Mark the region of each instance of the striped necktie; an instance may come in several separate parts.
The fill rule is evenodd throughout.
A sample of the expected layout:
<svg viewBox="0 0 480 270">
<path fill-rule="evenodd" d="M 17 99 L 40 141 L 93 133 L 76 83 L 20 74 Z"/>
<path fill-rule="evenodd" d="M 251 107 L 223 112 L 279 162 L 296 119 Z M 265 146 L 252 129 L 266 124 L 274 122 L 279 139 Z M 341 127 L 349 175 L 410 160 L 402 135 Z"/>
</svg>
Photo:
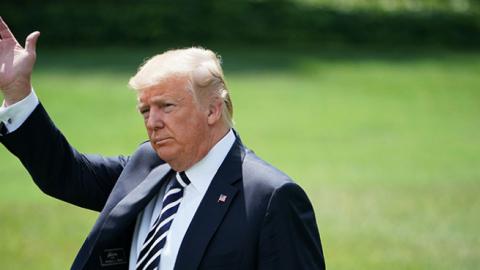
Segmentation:
<svg viewBox="0 0 480 270">
<path fill-rule="evenodd" d="M 165 194 L 163 199 L 161 212 L 150 229 L 139 254 L 136 266 L 136 270 L 157 270 L 159 266 L 160 256 L 166 241 L 167 234 L 182 200 L 184 188 L 191 183 L 184 171 L 176 174 L 175 179 L 171 186 Z"/>
<path fill-rule="evenodd" d="M 8 130 L 3 122 L 0 122 L 0 135 L 6 135 L 8 132 Z"/>
</svg>

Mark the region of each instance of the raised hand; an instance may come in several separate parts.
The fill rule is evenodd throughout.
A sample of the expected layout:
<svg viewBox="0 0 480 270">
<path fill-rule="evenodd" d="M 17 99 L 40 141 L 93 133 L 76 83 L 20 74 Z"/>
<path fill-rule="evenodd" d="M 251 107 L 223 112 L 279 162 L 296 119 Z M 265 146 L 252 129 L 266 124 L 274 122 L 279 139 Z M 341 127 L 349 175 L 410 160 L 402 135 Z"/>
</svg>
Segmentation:
<svg viewBox="0 0 480 270">
<path fill-rule="evenodd" d="M 22 47 L 17 41 L 2 18 L 0 16 L 0 90 L 4 96 L 5 105 L 8 106 L 21 100 L 29 94 L 31 90 L 31 75 L 36 58 L 36 53 L 35 49 L 37 40 L 40 35 L 38 31 L 31 33 L 26 39 L 25 48 Z"/>
</svg>

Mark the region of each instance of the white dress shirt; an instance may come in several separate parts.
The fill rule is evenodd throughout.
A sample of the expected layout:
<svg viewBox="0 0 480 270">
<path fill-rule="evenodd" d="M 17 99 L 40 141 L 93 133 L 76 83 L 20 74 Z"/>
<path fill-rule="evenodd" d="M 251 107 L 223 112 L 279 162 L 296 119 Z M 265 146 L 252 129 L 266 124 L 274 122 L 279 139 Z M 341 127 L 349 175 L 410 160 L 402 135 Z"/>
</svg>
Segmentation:
<svg viewBox="0 0 480 270">
<path fill-rule="evenodd" d="M 39 103 L 39 101 L 35 93 L 32 88 L 31 93 L 26 97 L 20 101 L 6 107 L 4 101 L 0 109 L 0 122 L 3 122 L 9 133 L 13 132 L 21 126 L 26 120 L 34 110 Z"/>
<path fill-rule="evenodd" d="M 168 232 L 166 242 L 161 255 L 159 270 L 173 270 L 181 243 L 197 209 L 207 190 L 212 180 L 235 141 L 235 135 L 231 129 L 208 153 L 205 157 L 185 172 L 191 183 L 184 190 L 183 198 L 170 228 Z M 165 190 L 164 186 L 160 191 L 150 202 L 146 207 L 138 216 L 131 246 L 129 270 L 135 270 L 135 265 L 142 246 L 150 228 L 161 211 L 163 196 Z"/>
</svg>

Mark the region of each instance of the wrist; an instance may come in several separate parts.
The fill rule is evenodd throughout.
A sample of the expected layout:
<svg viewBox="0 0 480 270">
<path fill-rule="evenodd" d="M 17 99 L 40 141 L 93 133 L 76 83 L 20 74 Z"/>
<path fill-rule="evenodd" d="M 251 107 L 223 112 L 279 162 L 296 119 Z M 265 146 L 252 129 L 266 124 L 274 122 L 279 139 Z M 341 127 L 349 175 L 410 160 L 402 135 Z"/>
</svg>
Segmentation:
<svg viewBox="0 0 480 270">
<path fill-rule="evenodd" d="M 4 99 L 4 106 L 7 107 L 20 101 L 27 97 L 31 92 L 32 87 L 29 81 L 26 81 L 22 82 L 16 82 L 12 85 L 3 91 Z"/>
</svg>

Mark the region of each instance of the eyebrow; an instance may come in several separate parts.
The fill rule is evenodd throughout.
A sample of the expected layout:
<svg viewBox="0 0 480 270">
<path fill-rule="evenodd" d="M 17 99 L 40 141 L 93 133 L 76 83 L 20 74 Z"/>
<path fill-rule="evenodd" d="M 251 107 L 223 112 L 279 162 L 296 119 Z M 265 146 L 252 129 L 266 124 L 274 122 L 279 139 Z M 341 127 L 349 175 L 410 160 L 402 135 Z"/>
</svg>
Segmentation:
<svg viewBox="0 0 480 270">
<path fill-rule="evenodd" d="M 151 99 L 152 103 L 159 104 L 163 104 L 168 102 L 168 100 L 173 100 L 176 102 L 180 102 L 185 98 L 178 98 L 162 97 L 154 97 Z M 141 111 L 144 109 L 149 108 L 149 106 L 147 103 L 139 102 L 137 106 L 137 108 L 140 112 Z"/>
<path fill-rule="evenodd" d="M 179 101 L 181 99 L 179 98 L 175 99 L 174 97 L 166 96 L 154 96 L 156 97 L 152 97 L 151 100 L 154 103 L 163 103 L 168 101 L 169 100 Z"/>
</svg>

